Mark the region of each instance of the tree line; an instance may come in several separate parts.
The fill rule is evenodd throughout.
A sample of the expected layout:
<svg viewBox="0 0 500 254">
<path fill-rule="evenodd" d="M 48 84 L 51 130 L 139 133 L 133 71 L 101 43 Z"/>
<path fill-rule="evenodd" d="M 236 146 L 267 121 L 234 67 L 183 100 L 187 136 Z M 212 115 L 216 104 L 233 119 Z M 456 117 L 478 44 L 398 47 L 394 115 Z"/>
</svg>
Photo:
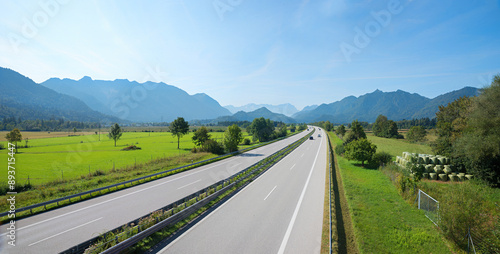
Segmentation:
<svg viewBox="0 0 500 254">
<path fill-rule="evenodd" d="M 99 123 L 88 122 L 66 121 L 62 119 L 57 119 L 45 120 L 41 119 L 33 120 L 23 120 L 19 117 L 20 118 L 12 117 L 5 117 L 0 123 L 0 130 L 12 130 L 16 128 L 20 130 L 27 131 L 59 131 L 72 129 L 76 128 L 81 129 L 99 128 Z"/>
<path fill-rule="evenodd" d="M 493 186 L 500 187 L 500 75 L 496 75 L 490 86 L 482 89 L 477 97 L 462 97 L 452 102 L 445 106 L 440 106 L 437 115 L 437 140 L 431 144 L 434 153 L 450 157 L 453 163 L 460 171 L 472 174 L 488 182 Z"/>
</svg>

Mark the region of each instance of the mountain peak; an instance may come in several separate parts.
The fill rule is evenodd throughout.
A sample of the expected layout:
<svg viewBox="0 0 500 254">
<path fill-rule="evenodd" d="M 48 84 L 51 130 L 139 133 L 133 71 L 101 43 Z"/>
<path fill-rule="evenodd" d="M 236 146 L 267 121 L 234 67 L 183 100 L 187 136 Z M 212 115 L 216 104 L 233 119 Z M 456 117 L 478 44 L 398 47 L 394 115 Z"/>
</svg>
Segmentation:
<svg viewBox="0 0 500 254">
<path fill-rule="evenodd" d="M 83 77 L 79 80 L 77 81 L 85 81 L 83 82 L 93 81 L 93 79 L 92 78 L 88 76 L 85 76 Z"/>
</svg>

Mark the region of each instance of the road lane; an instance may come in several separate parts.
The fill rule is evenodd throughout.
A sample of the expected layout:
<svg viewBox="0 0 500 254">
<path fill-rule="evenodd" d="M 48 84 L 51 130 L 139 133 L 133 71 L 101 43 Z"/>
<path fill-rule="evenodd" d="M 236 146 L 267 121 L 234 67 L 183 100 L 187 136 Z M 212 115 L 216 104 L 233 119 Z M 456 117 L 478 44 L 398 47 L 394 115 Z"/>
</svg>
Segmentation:
<svg viewBox="0 0 500 254">
<path fill-rule="evenodd" d="M 321 245 L 325 176 L 327 153 L 326 140 L 315 135 L 314 140 L 308 140 L 294 151 L 233 197 L 165 247 L 158 253 L 279 253 L 280 249 L 284 253 L 319 253 Z"/>
<path fill-rule="evenodd" d="M 16 222 L 17 231 L 15 247 L 7 246 L 6 225 L 1 227 L 2 235 L 0 244 L 2 244 L 0 251 L 4 253 L 54 253 L 62 251 L 84 241 L 162 207 L 223 179 L 247 167 L 306 135 L 307 131 L 278 142 L 217 162 L 161 179 L 68 206 L 20 220 Z"/>
</svg>

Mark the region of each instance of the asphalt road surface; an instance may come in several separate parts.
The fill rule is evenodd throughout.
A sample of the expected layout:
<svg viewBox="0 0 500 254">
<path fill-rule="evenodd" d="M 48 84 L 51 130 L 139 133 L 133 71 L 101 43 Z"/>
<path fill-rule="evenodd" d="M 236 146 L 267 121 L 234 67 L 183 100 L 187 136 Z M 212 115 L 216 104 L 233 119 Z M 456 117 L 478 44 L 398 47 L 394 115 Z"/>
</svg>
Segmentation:
<svg viewBox="0 0 500 254">
<path fill-rule="evenodd" d="M 8 225 L 2 225 L 0 232 L 0 253 L 21 253 L 25 254 L 34 253 L 57 253 L 101 234 L 160 208 L 223 179 L 249 166 L 310 133 L 306 131 L 291 137 L 245 153 L 240 155 L 171 176 L 75 204 L 20 220 L 16 222 L 16 247 L 9 246 L 6 234 Z"/>
<path fill-rule="evenodd" d="M 327 157 L 327 140 L 323 131 L 316 130 L 313 140 L 308 140 L 252 183 L 157 253 L 320 253 L 323 213 L 325 180 Z"/>
</svg>

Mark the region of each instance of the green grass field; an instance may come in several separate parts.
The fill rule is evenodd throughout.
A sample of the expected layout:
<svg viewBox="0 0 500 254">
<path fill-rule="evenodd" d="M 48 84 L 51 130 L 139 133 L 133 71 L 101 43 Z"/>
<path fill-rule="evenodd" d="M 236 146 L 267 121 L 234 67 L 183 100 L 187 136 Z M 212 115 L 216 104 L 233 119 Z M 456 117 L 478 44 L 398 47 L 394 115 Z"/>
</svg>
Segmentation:
<svg viewBox="0 0 500 254">
<path fill-rule="evenodd" d="M 15 156 L 16 160 L 16 182 L 23 184 L 27 181 L 29 176 L 31 184 L 41 184 L 60 179 L 73 179 L 98 171 L 108 171 L 114 167 L 118 168 L 130 165 L 144 163 L 153 159 L 169 157 L 189 153 L 194 146 L 191 139 L 192 133 L 186 135 L 180 139 L 180 149 L 177 149 L 177 138 L 166 132 L 125 132 L 115 147 L 114 141 L 108 138 L 105 134 L 101 134 L 100 142 L 98 135 L 72 136 L 50 138 L 30 139 L 28 148 L 20 148 Z M 0 150 L 0 161 L 4 161 L 7 165 L 8 149 Z M 121 151 L 121 149 L 129 145 L 136 145 L 142 150 Z M 221 141 L 223 132 L 211 132 L 212 138 Z M 1 174 L 0 182 L 6 182 L 7 174 Z M 248 137 L 248 133 L 244 133 L 244 137 Z M 19 145 L 25 145 L 23 140 Z M 5 140 L 2 144 L 7 147 Z M 240 149 L 246 147 L 240 145 Z"/>
<path fill-rule="evenodd" d="M 359 162 L 346 160 L 342 157 L 337 156 L 340 171 L 349 208 L 352 218 L 356 237 L 361 253 L 451 253 L 432 222 L 426 218 L 423 212 L 409 205 L 399 194 L 396 188 L 389 179 L 381 171 L 366 169 L 356 166 Z M 398 154 L 401 149 L 407 149 L 403 143 L 399 148 L 391 147 L 392 141 L 401 142 L 396 140 L 382 140 L 385 142 L 376 143 L 378 147 L 377 151 L 385 150 L 392 154 Z M 330 133 L 334 146 L 343 143 L 335 134 Z M 370 137 L 373 140 L 379 141 L 377 137 Z"/>
<path fill-rule="evenodd" d="M 395 160 L 395 156 L 402 156 L 402 153 L 406 151 L 406 152 L 423 154 L 433 154 L 430 146 L 422 144 L 410 143 L 406 141 L 399 139 L 392 139 L 377 137 L 372 134 L 367 135 L 368 140 L 375 144 L 377 147 L 377 152 L 381 152 L 383 151 L 388 153 L 392 155 Z"/>
</svg>

